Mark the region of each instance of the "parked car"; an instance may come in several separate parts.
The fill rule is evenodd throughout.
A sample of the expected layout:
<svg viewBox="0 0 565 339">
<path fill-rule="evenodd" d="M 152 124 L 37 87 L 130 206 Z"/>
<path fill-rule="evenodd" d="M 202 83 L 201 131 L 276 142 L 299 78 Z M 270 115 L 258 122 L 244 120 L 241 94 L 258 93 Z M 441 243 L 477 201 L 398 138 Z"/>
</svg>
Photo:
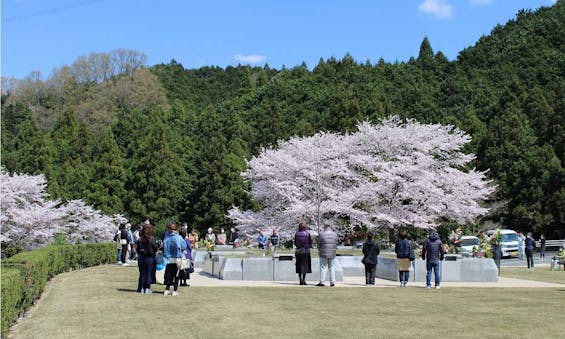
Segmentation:
<svg viewBox="0 0 565 339">
<path fill-rule="evenodd" d="M 519 245 L 518 236 L 516 232 L 512 230 L 508 229 L 501 229 L 500 232 L 502 237 L 500 245 L 501 245 L 502 257 L 519 257 Z M 486 232 L 489 237 L 494 234 L 495 230 L 490 230 Z"/>
<path fill-rule="evenodd" d="M 474 247 L 480 245 L 480 241 L 478 237 L 474 236 L 461 236 L 460 241 L 460 248 L 459 252 L 462 256 L 467 257 L 472 256 L 473 250 Z"/>
</svg>

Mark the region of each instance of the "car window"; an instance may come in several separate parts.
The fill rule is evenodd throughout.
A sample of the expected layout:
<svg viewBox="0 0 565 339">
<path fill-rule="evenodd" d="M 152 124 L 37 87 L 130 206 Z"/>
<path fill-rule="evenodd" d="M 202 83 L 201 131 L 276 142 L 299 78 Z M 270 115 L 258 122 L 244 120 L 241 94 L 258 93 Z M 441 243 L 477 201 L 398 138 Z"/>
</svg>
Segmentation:
<svg viewBox="0 0 565 339">
<path fill-rule="evenodd" d="M 513 234 L 502 234 L 502 241 L 507 242 L 514 241 L 518 241 L 518 237 L 516 233 L 511 233 Z"/>
<path fill-rule="evenodd" d="M 469 238 L 467 239 L 462 239 L 461 241 L 461 245 L 463 246 L 478 245 L 479 243 L 479 239 L 477 238 Z"/>
</svg>

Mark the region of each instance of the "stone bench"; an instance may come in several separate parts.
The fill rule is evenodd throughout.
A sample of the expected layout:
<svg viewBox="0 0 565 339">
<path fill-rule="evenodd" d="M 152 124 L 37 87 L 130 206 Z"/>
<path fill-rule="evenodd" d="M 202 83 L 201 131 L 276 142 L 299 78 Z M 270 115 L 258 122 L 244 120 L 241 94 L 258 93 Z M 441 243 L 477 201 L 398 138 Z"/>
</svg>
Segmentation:
<svg viewBox="0 0 565 339">
<path fill-rule="evenodd" d="M 272 257 L 247 257 L 243 258 L 231 257 L 226 257 L 213 255 L 211 258 L 207 257 L 203 267 L 203 272 L 217 277 L 223 280 L 241 280 L 264 281 L 290 281 L 299 280 L 295 271 L 295 262 L 292 255 L 279 255 Z M 319 258 L 312 258 L 312 273 L 307 275 L 307 281 L 319 281 L 320 277 L 320 273 Z M 343 270 L 339 261 L 335 260 L 336 281 L 343 281 Z M 327 272 L 327 277 L 329 280 L 329 272 Z"/>
</svg>

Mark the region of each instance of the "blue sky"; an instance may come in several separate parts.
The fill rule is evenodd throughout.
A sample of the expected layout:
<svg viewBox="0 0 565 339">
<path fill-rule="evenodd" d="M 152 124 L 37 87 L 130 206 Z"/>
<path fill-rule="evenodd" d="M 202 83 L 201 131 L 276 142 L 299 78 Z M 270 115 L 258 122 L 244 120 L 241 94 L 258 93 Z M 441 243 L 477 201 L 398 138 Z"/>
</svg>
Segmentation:
<svg viewBox="0 0 565 339">
<path fill-rule="evenodd" d="M 266 63 L 275 68 L 292 67 L 305 62 L 312 69 L 321 58 L 342 57 L 348 52 L 359 62 L 375 62 L 382 57 L 387 62 L 404 61 L 417 54 L 422 39 L 427 36 L 435 53 L 440 49 L 450 60 L 454 60 L 462 49 L 474 45 L 482 35 L 488 35 L 496 24 L 504 24 L 521 9 L 533 9 L 554 4 L 555 0 L 319 0 L 241 0 L 221 1 L 165 0 L 2 0 L 1 65 L 2 76 L 24 77 L 33 71 L 40 71 L 45 79 L 54 68 L 70 64 L 80 56 L 95 52 L 107 52 L 118 48 L 133 49 L 146 54 L 150 65 L 169 62 L 173 58 L 189 69 L 209 65 L 224 67 L 241 63 L 262 66 Z"/>
</svg>

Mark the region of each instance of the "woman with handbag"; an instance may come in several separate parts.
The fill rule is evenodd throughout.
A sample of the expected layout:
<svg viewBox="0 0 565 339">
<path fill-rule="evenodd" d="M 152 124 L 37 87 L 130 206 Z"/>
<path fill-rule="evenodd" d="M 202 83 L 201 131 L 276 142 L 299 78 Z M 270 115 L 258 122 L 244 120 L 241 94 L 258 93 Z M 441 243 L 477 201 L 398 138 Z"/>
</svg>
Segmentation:
<svg viewBox="0 0 565 339">
<path fill-rule="evenodd" d="M 156 268 L 156 254 L 159 248 L 154 235 L 154 229 L 153 225 L 145 224 L 140 232 L 140 236 L 136 242 L 137 253 L 138 257 L 138 267 L 140 275 L 139 275 L 137 291 L 139 293 L 151 294 L 151 284 L 156 282 L 155 274 Z"/>
<path fill-rule="evenodd" d="M 167 263 L 165 268 L 164 281 L 165 287 L 164 296 L 171 295 L 170 288 L 173 284 L 173 290 L 172 295 L 174 296 L 178 295 L 178 287 L 179 281 L 178 274 L 178 268 L 177 263 L 181 261 L 184 252 L 187 248 L 186 242 L 181 237 L 178 233 L 178 225 L 174 222 L 170 222 L 167 226 L 168 235 L 165 238 L 163 242 L 163 255 Z"/>
<path fill-rule="evenodd" d="M 192 258 L 191 251 L 192 253 L 192 246 L 190 241 L 188 238 L 187 233 L 187 229 L 185 228 L 181 228 L 179 232 L 179 234 L 186 244 L 187 246 L 187 250 L 183 252 L 184 257 L 188 260 L 189 267 L 184 269 L 179 270 L 178 274 L 180 282 L 180 286 L 190 286 L 187 282 L 190 278 L 190 269 Z"/>
<path fill-rule="evenodd" d="M 397 265 L 399 273 L 400 287 L 406 287 L 409 277 L 409 273 L 411 262 L 415 259 L 413 250 L 410 242 L 407 238 L 408 236 L 406 231 L 401 231 L 399 235 L 400 239 L 396 242 L 395 246 L 395 250 L 397 257 Z"/>
<path fill-rule="evenodd" d="M 295 254 L 296 260 L 296 272 L 299 277 L 300 285 L 307 285 L 305 280 L 306 274 L 312 272 L 311 267 L 311 259 L 310 250 L 312 247 L 312 241 L 310 233 L 307 230 L 307 226 L 305 222 L 301 222 L 298 227 L 298 230 L 295 234 L 294 240 L 296 248 Z"/>
<path fill-rule="evenodd" d="M 375 285 L 376 268 L 378 261 L 377 257 L 380 253 L 378 246 L 373 240 L 374 236 L 372 232 L 368 232 L 366 236 L 367 236 L 367 241 L 363 244 L 362 251 L 364 255 L 362 259 L 362 263 L 364 264 L 365 268 L 366 285 L 369 286 Z"/>
</svg>

